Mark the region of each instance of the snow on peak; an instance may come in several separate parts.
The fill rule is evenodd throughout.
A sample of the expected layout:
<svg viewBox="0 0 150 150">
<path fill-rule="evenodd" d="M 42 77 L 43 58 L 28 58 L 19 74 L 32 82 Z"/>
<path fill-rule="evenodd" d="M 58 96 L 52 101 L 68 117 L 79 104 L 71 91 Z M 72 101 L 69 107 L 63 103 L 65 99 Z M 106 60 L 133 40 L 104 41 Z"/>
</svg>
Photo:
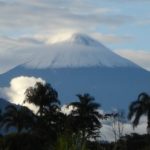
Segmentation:
<svg viewBox="0 0 150 150">
<path fill-rule="evenodd" d="M 75 44 L 79 44 L 89 46 L 96 46 L 100 45 L 100 43 L 92 38 L 85 34 L 77 33 L 73 34 L 68 40 L 65 41 Z"/>
<path fill-rule="evenodd" d="M 80 34 L 74 34 L 68 39 L 62 42 L 58 42 L 50 45 L 38 45 L 40 46 L 30 48 L 30 54 L 32 49 L 32 55 L 29 60 L 28 58 L 28 62 L 24 65 L 31 68 L 66 68 L 97 67 L 136 67 L 138 66 L 128 60 L 116 54 L 107 48 L 99 42 L 86 35 Z"/>
</svg>

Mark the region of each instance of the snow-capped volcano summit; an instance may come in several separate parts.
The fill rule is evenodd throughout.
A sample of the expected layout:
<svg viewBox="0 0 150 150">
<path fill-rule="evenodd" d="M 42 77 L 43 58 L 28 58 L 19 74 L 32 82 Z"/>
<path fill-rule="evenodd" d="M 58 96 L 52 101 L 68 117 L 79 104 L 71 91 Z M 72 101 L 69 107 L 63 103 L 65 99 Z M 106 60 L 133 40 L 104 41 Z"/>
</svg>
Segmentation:
<svg viewBox="0 0 150 150">
<path fill-rule="evenodd" d="M 24 64 L 26 67 L 33 68 L 68 68 L 73 67 L 77 68 L 86 67 L 132 67 L 139 67 L 130 61 L 116 54 L 103 45 L 99 42 L 86 35 L 80 34 L 74 34 L 68 39 L 62 42 L 58 42 L 54 44 L 44 46 L 32 47 L 32 49 L 35 49 L 36 55 L 32 55 L 28 62 Z M 33 56 L 34 58 L 31 57 Z"/>
<path fill-rule="evenodd" d="M 48 43 L 40 42 L 36 45 L 35 42 L 29 42 L 31 43 L 26 45 L 24 41 L 19 41 L 17 45 L 16 42 L 10 43 L 8 47 L 4 51 L 6 52 L 3 54 L 0 50 L 0 74 L 4 73 L 10 70 L 19 65 L 22 65 L 28 68 L 35 68 L 39 69 L 52 68 L 73 68 L 94 67 L 107 67 L 111 68 L 118 67 L 139 67 L 139 66 L 113 52 L 106 47 L 98 41 L 84 34 L 82 34 L 76 33 L 64 40 L 58 41 L 52 44 Z M 5 53 L 5 59 L 4 61 L 3 57 Z"/>
<path fill-rule="evenodd" d="M 85 34 L 78 33 L 74 33 L 71 37 L 66 40 L 67 41 L 69 42 L 67 43 L 78 44 L 88 46 L 92 46 L 92 47 L 96 46 L 100 46 L 101 45 L 100 42 L 99 42 Z"/>
</svg>

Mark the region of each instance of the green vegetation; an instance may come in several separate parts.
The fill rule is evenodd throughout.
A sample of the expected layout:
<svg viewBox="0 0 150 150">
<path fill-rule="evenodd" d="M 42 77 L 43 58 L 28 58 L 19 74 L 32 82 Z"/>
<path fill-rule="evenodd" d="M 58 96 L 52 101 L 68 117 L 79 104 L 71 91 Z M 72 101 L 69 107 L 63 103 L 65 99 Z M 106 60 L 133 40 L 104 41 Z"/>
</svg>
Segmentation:
<svg viewBox="0 0 150 150">
<path fill-rule="evenodd" d="M 122 132 L 123 130 L 123 125 L 121 121 L 122 118 L 120 114 L 116 114 L 112 113 L 108 114 L 102 114 L 97 110 L 100 108 L 100 104 L 96 103 L 93 97 L 89 94 L 77 95 L 77 101 L 71 102 L 67 107 L 73 107 L 69 115 L 65 114 L 61 111 L 61 107 L 57 91 L 49 84 L 45 84 L 37 82 L 34 87 L 30 87 L 26 90 L 24 103 L 34 104 L 37 108 L 37 113 L 32 112 L 30 109 L 24 106 L 11 105 L 7 106 L 3 112 L 0 111 L 0 127 L 2 135 L 0 135 L 0 150 L 134 150 L 150 150 L 150 137 L 149 133 L 150 121 L 150 96 L 145 93 L 141 93 L 136 101 L 132 102 L 129 108 L 129 112 L 128 117 L 130 119 L 134 118 L 133 123 L 133 127 L 137 126 L 142 115 L 147 115 L 148 121 L 147 126 L 148 134 L 144 135 L 132 134 L 123 136 Z M 101 121 L 111 117 L 113 120 L 113 131 L 116 137 L 114 142 L 110 143 L 106 141 L 100 141 L 100 137 L 101 135 L 100 130 L 102 126 Z"/>
<path fill-rule="evenodd" d="M 68 105 L 68 106 L 72 105 L 75 109 L 74 108 L 71 112 L 71 116 L 74 122 L 76 133 L 80 133 L 81 137 L 83 140 L 92 138 L 96 138 L 96 137 L 100 136 L 99 130 L 101 127 L 101 122 L 98 120 L 103 119 L 103 117 L 98 111 L 98 107 L 99 109 L 100 105 L 94 102 L 94 98 L 92 97 L 88 94 L 83 94 L 85 95 L 77 95 L 79 102 L 73 102 Z"/>
<path fill-rule="evenodd" d="M 132 102 L 129 108 L 129 112 L 128 117 L 130 120 L 134 117 L 133 123 L 133 127 L 136 127 L 138 125 L 140 118 L 142 115 L 146 115 L 147 117 L 147 133 L 150 134 L 150 96 L 146 93 L 141 93 L 140 95 L 139 93 L 138 99 L 136 101 Z"/>
</svg>

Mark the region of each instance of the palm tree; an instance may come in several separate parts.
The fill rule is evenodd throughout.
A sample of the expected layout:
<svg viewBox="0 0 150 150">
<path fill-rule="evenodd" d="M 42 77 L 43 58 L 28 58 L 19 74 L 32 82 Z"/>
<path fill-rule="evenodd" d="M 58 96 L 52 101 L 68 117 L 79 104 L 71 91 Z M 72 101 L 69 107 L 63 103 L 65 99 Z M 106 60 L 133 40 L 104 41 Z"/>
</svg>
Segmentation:
<svg viewBox="0 0 150 150">
<path fill-rule="evenodd" d="M 48 143 L 52 143 L 56 140 L 58 131 L 58 126 L 59 118 L 58 118 L 60 111 L 60 102 L 58 99 L 58 94 L 56 90 L 52 88 L 50 84 L 46 83 L 45 84 L 38 82 L 37 82 L 34 87 L 30 87 L 26 90 L 25 94 L 25 98 L 24 103 L 26 103 L 26 102 L 34 104 L 38 109 L 36 117 L 36 123 L 33 129 L 33 132 L 36 136 L 41 137 Z"/>
<path fill-rule="evenodd" d="M 100 106 L 99 104 L 94 102 L 94 98 L 92 97 L 88 94 L 80 95 L 81 94 L 77 95 L 79 102 L 73 102 L 68 105 L 68 106 L 72 105 L 74 108 L 71 113 L 70 115 L 72 116 L 73 120 L 74 128 L 79 131 L 76 131 L 80 133 L 81 133 L 81 137 L 84 139 L 86 139 L 92 137 L 97 137 L 99 133 L 98 130 L 100 129 L 101 125 L 100 118 L 101 120 L 102 116 L 99 112 L 98 109 Z"/>
<path fill-rule="evenodd" d="M 14 127 L 17 129 L 17 133 L 20 133 L 23 129 L 27 130 L 32 127 L 30 126 L 33 124 L 33 120 L 34 116 L 33 114 L 27 107 L 23 106 L 8 105 L 5 109 L 5 111 L 3 115 L 3 117 L 1 121 L 0 126 L 5 128 L 6 132 L 7 130 L 8 132 L 9 128 Z"/>
<path fill-rule="evenodd" d="M 55 110 L 59 108 L 60 102 L 58 99 L 58 94 L 56 90 L 52 88 L 50 84 L 47 83 L 45 84 L 38 82 L 37 82 L 34 87 L 29 87 L 25 92 L 25 98 L 24 103 L 26 102 L 31 103 L 38 107 L 38 112 L 36 113 L 38 113 L 42 116 L 44 113 L 45 109 L 54 110 L 55 108 Z"/>
<path fill-rule="evenodd" d="M 129 109 L 128 119 L 131 120 L 134 116 L 134 119 L 132 123 L 133 123 L 133 127 L 136 127 L 139 123 L 139 121 L 142 115 L 146 115 L 147 117 L 147 133 L 150 134 L 150 96 L 146 93 L 143 93 L 139 94 L 139 95 L 136 101 L 134 101 L 130 104 Z"/>
</svg>

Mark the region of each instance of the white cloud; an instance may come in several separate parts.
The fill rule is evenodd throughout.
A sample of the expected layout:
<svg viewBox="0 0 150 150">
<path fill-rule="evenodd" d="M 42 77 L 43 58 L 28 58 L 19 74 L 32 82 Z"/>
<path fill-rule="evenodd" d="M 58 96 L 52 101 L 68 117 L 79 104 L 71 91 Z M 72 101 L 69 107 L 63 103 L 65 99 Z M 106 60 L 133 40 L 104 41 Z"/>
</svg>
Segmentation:
<svg viewBox="0 0 150 150">
<path fill-rule="evenodd" d="M 43 45 L 44 46 L 45 41 L 42 40 L 37 38 L 28 38 L 30 37 L 15 38 L 17 39 L 13 38 L 5 37 L 0 37 L 0 74 L 5 72 L 17 66 L 25 63 L 29 61 L 30 61 L 31 56 L 36 53 L 35 48 L 32 47 Z"/>
<path fill-rule="evenodd" d="M 27 88 L 28 88 L 35 85 L 36 82 L 46 83 L 45 82 L 43 79 L 39 78 L 24 76 L 20 76 L 15 78 L 14 78 L 10 81 L 10 85 L 9 87 L 1 88 L 1 92 L 3 96 L 11 102 L 17 104 L 22 105 L 25 98 L 25 94 L 24 94 Z M 35 106 L 34 106 L 30 104 L 25 104 L 23 105 L 27 106 L 33 110 L 34 109 L 35 111 Z"/>
<path fill-rule="evenodd" d="M 75 33 L 75 31 L 71 30 L 62 30 L 58 32 L 57 32 L 51 36 L 47 35 L 48 36 L 44 35 L 43 37 L 44 39 L 42 40 L 45 40 L 47 44 L 49 44 L 59 42 L 64 41 L 70 38 L 71 35 Z M 36 37 L 42 39 L 42 36 L 41 35 L 37 36 L 39 35 L 35 36 Z"/>
<path fill-rule="evenodd" d="M 146 117 L 144 116 L 142 117 L 141 118 L 139 124 L 136 128 L 133 129 L 133 127 L 131 123 L 129 122 L 124 123 L 123 126 L 123 135 L 129 134 L 133 133 L 144 134 L 146 133 L 147 121 Z M 115 139 L 115 138 L 112 128 L 111 122 L 110 120 L 108 124 L 107 121 L 103 121 L 103 122 L 102 126 L 103 125 L 101 129 L 101 140 L 114 141 Z"/>
<path fill-rule="evenodd" d="M 61 108 L 62 113 L 67 114 L 65 115 L 69 115 L 73 109 L 76 109 L 72 106 L 67 107 L 67 105 L 63 105 Z"/>
<path fill-rule="evenodd" d="M 135 40 L 135 37 L 134 37 L 130 35 L 118 36 L 114 34 L 108 34 L 96 33 L 92 33 L 91 35 L 100 41 L 106 43 L 104 42 L 111 43 L 115 44 L 113 43 L 117 44 L 115 43 L 119 44 L 122 43 L 131 42 Z"/>
<path fill-rule="evenodd" d="M 127 58 L 131 60 L 137 64 L 148 70 L 150 70 L 150 53 L 149 51 L 139 50 L 126 49 L 122 50 L 115 50 L 115 52 L 122 56 Z"/>
<path fill-rule="evenodd" d="M 0 26 L 2 31 L 10 32 L 14 32 L 15 29 L 23 35 L 24 34 L 29 34 L 29 35 L 37 33 L 51 33 L 54 31 L 56 31 L 64 29 L 69 29 L 81 31 L 90 30 L 94 28 L 96 28 L 102 25 L 112 26 L 116 26 L 120 25 L 134 21 L 133 17 L 124 15 L 123 14 L 119 15 L 115 13 L 116 11 L 114 7 L 114 9 L 105 7 L 100 7 L 93 3 L 93 6 L 89 1 L 85 2 L 73 1 L 66 0 L 68 1 L 55 1 L 53 0 L 49 1 L 45 0 L 41 1 L 37 0 L 27 1 L 21 1 L 17 0 L 12 2 L 6 1 L 2 3 L 1 1 L 0 6 Z"/>
</svg>

